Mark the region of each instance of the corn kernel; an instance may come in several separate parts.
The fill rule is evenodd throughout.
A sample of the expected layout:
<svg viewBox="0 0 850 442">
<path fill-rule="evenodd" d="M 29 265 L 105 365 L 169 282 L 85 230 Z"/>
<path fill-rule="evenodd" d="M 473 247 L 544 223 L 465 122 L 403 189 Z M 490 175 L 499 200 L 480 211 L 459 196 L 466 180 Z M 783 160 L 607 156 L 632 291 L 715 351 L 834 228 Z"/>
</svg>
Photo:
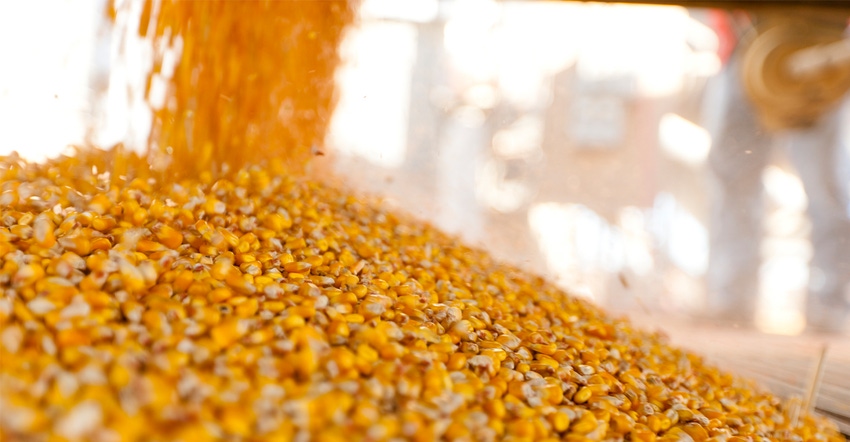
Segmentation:
<svg viewBox="0 0 850 442">
<path fill-rule="evenodd" d="M 547 417 L 555 432 L 561 433 L 565 431 L 569 428 L 570 422 L 570 418 L 566 413 L 560 412 L 556 412 L 551 414 Z"/>
<path fill-rule="evenodd" d="M 220 347 L 226 347 L 232 344 L 245 335 L 248 330 L 245 323 L 241 320 L 232 319 L 222 323 L 214 327 L 210 330 L 210 335 L 214 343 Z"/>
<path fill-rule="evenodd" d="M 45 248 L 51 248 L 56 242 L 56 238 L 54 232 L 54 225 L 50 218 L 43 214 L 36 216 L 33 227 L 33 237 L 37 244 Z"/>
</svg>

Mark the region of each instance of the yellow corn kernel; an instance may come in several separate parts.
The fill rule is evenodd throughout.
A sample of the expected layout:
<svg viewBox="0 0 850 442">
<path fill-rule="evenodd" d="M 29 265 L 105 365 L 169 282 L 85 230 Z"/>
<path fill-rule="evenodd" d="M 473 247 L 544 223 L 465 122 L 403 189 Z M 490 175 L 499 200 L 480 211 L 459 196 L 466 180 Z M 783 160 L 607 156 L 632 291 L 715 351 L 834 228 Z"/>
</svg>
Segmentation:
<svg viewBox="0 0 850 442">
<path fill-rule="evenodd" d="M 587 402 L 593 394 L 592 390 L 588 387 L 582 387 L 574 394 L 572 400 L 577 403 L 581 404 Z"/>
<path fill-rule="evenodd" d="M 585 412 L 578 420 L 573 423 L 570 429 L 574 432 L 578 433 L 585 434 L 589 433 L 595 430 L 599 424 L 598 420 L 593 413 L 589 412 Z"/>
<path fill-rule="evenodd" d="M 285 308 L 285 304 L 280 301 L 263 301 L 262 308 L 269 311 L 273 313 L 278 313 L 282 312 Z"/>
<path fill-rule="evenodd" d="M 269 342 L 275 337 L 273 329 L 268 328 L 257 330 L 249 334 L 246 339 L 250 343 L 255 345 L 262 344 Z"/>
<path fill-rule="evenodd" d="M 559 405 L 563 401 L 564 397 L 563 391 L 559 385 L 549 384 L 542 388 L 542 394 L 545 401 L 551 405 Z"/>
<path fill-rule="evenodd" d="M 314 256 L 309 256 L 304 259 L 303 263 L 309 264 L 312 268 L 318 267 L 323 265 L 324 263 L 323 258 L 319 255 L 312 255 Z"/>
<path fill-rule="evenodd" d="M 255 298 L 251 298 L 240 304 L 236 306 L 235 311 L 236 316 L 244 318 L 249 318 L 253 316 L 258 312 L 259 308 L 259 301 Z"/>
<path fill-rule="evenodd" d="M 288 310 L 291 314 L 299 316 L 305 319 L 312 318 L 316 313 L 316 308 L 311 305 L 304 304 L 292 307 Z"/>
<path fill-rule="evenodd" d="M 467 357 L 462 353 L 453 353 L 449 358 L 447 365 L 448 370 L 461 370 L 467 366 Z"/>
<path fill-rule="evenodd" d="M 226 276 L 225 281 L 228 286 L 237 292 L 246 295 L 251 295 L 257 292 L 256 286 L 251 282 L 247 280 L 245 276 L 251 276 L 249 275 L 243 275 L 236 271 L 235 272 L 231 272 Z"/>
<path fill-rule="evenodd" d="M 336 340 L 341 337 L 344 342 L 344 339 L 349 337 L 350 331 L 347 321 L 341 321 L 337 320 L 332 322 L 328 327 L 328 334 L 335 338 L 333 339 Z"/>
<path fill-rule="evenodd" d="M 194 280 L 193 272 L 189 270 L 181 270 L 177 275 L 172 283 L 172 286 L 176 292 L 186 292 Z"/>
<path fill-rule="evenodd" d="M 689 442 L 693 441 L 689 434 L 679 427 L 675 427 L 669 431 L 659 438 L 659 441 L 664 442 Z"/>
<path fill-rule="evenodd" d="M 12 278 L 12 283 L 17 287 L 23 287 L 31 285 L 45 276 L 44 268 L 37 264 L 26 264 L 19 268 Z"/>
<path fill-rule="evenodd" d="M 69 349 L 75 347 L 90 345 L 91 343 L 91 337 L 88 332 L 88 330 L 80 329 L 62 329 L 57 332 L 55 340 L 58 347 L 65 349 Z"/>
<path fill-rule="evenodd" d="M 520 420 L 513 420 L 509 422 L 506 427 L 506 432 L 511 436 L 518 438 L 533 438 L 535 434 L 535 428 L 533 422 L 528 420 L 522 419 Z"/>
<path fill-rule="evenodd" d="M 646 442 L 655 442 L 657 437 L 656 433 L 645 427 L 643 428 L 635 428 L 630 432 L 631 440 L 635 441 Z"/>
<path fill-rule="evenodd" d="M 251 430 L 251 415 L 242 407 L 232 406 L 226 408 L 222 413 L 219 422 L 226 433 L 238 437 L 244 437 L 248 436 Z"/>
<path fill-rule="evenodd" d="M 229 299 L 233 296 L 233 292 L 229 288 L 225 287 L 220 287 L 209 291 L 208 298 L 211 303 L 220 303 L 225 301 Z"/>
<path fill-rule="evenodd" d="M 303 327 L 306 323 L 303 317 L 296 315 L 291 315 L 286 317 L 281 324 L 284 330 L 289 331 Z"/>
<path fill-rule="evenodd" d="M 267 228 L 276 232 L 280 232 L 291 227 L 292 225 L 292 220 L 287 216 L 277 213 L 273 213 L 275 214 L 270 214 L 264 218 L 263 225 Z"/>
<path fill-rule="evenodd" d="M 611 428 L 620 434 L 630 434 L 634 427 L 635 423 L 633 419 L 628 415 L 624 413 L 615 413 L 611 415 Z"/>
<path fill-rule="evenodd" d="M 219 324 L 222 318 L 222 312 L 217 308 L 210 306 L 199 306 L 194 309 L 193 319 L 194 319 L 202 324 L 209 326 L 213 326 Z"/>
<path fill-rule="evenodd" d="M 570 419 L 568 415 L 562 412 L 554 412 L 547 416 L 547 418 L 552 426 L 555 432 L 561 433 L 565 431 L 569 428 L 570 423 Z"/>
<path fill-rule="evenodd" d="M 176 249 L 183 243 L 183 234 L 179 231 L 165 224 L 159 224 L 152 229 L 155 236 L 162 244 L 171 249 Z"/>
<path fill-rule="evenodd" d="M 112 205 L 112 203 L 107 195 L 100 193 L 93 196 L 89 202 L 88 208 L 98 214 L 102 215 L 107 212 Z"/>
<path fill-rule="evenodd" d="M 709 435 L 706 429 L 700 425 L 696 423 L 689 423 L 680 428 L 686 433 L 696 442 L 703 442 L 708 439 Z"/>
<path fill-rule="evenodd" d="M 365 428 L 369 426 L 379 418 L 380 414 L 379 410 L 372 404 L 364 401 L 356 406 L 352 419 L 353 423 L 358 427 Z"/>
<path fill-rule="evenodd" d="M 405 347 L 398 343 L 392 342 L 380 346 L 378 349 L 380 357 L 385 360 L 395 360 L 401 358 L 405 353 Z"/>
<path fill-rule="evenodd" d="M 353 313 L 351 314 L 346 314 L 344 317 L 345 319 L 348 323 L 361 324 L 365 322 L 365 318 L 362 315 Z"/>
<path fill-rule="evenodd" d="M 370 363 L 377 361 L 379 359 L 379 355 L 377 351 L 373 348 L 367 344 L 361 344 L 357 347 L 357 351 L 356 353 L 359 358 L 364 361 Z"/>
<path fill-rule="evenodd" d="M 230 319 L 222 323 L 213 327 L 210 331 L 210 336 L 213 340 L 214 343 L 220 347 L 227 347 L 243 337 L 248 331 L 248 329 L 244 321 L 236 319 Z"/>
<path fill-rule="evenodd" d="M 114 218 L 106 216 L 100 216 L 96 217 L 92 220 L 91 227 L 96 230 L 104 233 L 109 231 L 113 229 L 117 224 Z"/>
<path fill-rule="evenodd" d="M 651 431 L 656 434 L 660 432 L 662 425 L 661 419 L 658 415 L 654 414 L 647 417 L 647 422 L 646 424 Z"/>
<path fill-rule="evenodd" d="M 302 249 L 302 248 L 306 247 L 306 240 L 302 237 L 295 237 L 287 240 L 285 244 L 285 248 L 292 250 Z"/>
</svg>

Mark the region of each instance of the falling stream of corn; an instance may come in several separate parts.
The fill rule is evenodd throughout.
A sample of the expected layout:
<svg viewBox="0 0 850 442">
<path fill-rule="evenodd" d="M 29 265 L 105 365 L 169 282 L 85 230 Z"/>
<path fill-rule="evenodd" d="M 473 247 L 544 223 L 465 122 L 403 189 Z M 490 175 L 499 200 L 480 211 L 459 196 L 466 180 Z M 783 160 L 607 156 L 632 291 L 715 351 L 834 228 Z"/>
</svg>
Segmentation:
<svg viewBox="0 0 850 442">
<path fill-rule="evenodd" d="M 155 112 L 150 152 L 142 157 L 119 148 L 104 152 L 85 148 L 42 164 L 29 163 L 13 155 L 0 159 L 0 441 L 400 440 L 434 440 L 829 441 L 842 440 L 834 426 L 734 376 L 704 364 L 700 356 L 669 346 L 660 335 L 642 332 L 530 274 L 502 264 L 419 221 L 386 210 L 379 201 L 357 196 L 304 174 L 311 147 L 324 132 L 332 105 L 335 49 L 354 13 L 346 2 L 146 2 L 138 33 L 172 43 L 180 36 L 183 56 L 170 78 L 167 105 Z"/>
</svg>

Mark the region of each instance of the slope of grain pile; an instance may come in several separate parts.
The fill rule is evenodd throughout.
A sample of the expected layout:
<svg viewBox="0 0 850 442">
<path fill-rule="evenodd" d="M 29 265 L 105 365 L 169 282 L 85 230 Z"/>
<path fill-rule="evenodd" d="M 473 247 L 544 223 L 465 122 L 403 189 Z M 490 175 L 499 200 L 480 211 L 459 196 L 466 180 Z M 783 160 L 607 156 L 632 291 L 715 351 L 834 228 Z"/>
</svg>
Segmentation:
<svg viewBox="0 0 850 442">
<path fill-rule="evenodd" d="M 831 424 L 790 410 L 777 398 L 740 379 L 703 364 L 699 357 L 666 345 L 658 336 L 642 333 L 532 275 L 505 266 L 422 223 L 383 210 L 379 204 L 324 185 L 289 176 L 279 164 L 237 171 L 232 178 L 160 182 L 150 177 L 146 161 L 131 154 L 83 151 L 42 164 L 30 164 L 13 156 L 0 159 L 0 289 L 0 433 L 4 440 L 54 440 L 48 434 L 71 440 L 430 440 L 623 440 L 646 441 L 842 440 Z M 108 162 L 123 166 L 122 178 L 101 172 Z"/>
</svg>

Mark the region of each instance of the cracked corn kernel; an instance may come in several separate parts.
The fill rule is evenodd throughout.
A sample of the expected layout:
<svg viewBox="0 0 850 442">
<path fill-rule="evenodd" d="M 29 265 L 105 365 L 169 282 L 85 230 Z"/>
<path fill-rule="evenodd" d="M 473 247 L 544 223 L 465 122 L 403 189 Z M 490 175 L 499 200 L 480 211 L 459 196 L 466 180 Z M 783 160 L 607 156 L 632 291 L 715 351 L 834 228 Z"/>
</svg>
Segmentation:
<svg viewBox="0 0 850 442">
<path fill-rule="evenodd" d="M 131 156 L 123 159 L 127 182 L 102 192 L 90 170 L 96 155 L 84 152 L 37 166 L 9 156 L 0 160 L 0 192 L 9 203 L 2 207 L 0 234 L 0 359 L 0 438 L 14 440 L 72 436 L 79 440 L 122 438 L 126 440 L 291 439 L 298 435 L 315 439 L 436 439 L 454 436 L 485 440 L 728 440 L 841 440 L 830 423 L 807 415 L 791 428 L 792 407 L 746 382 L 704 364 L 700 358 L 667 345 L 658 336 L 641 332 L 539 279 L 503 265 L 423 224 L 400 217 L 367 200 L 359 200 L 328 186 L 290 176 L 276 166 L 244 170 L 242 185 L 228 179 L 185 181 L 177 187 L 148 180 L 146 163 Z M 210 193 L 229 210 L 218 215 L 190 202 L 203 200 Z M 54 224 L 55 243 L 25 228 L 47 220 Z M 229 207 L 255 206 L 260 220 L 287 212 L 279 221 L 245 222 L 251 216 Z M 33 192 L 51 196 L 42 201 L 24 197 Z M 140 181 L 152 183 L 142 191 L 129 183 Z M 92 246 L 101 238 L 115 239 L 101 248 Z M 145 219 L 127 218 L 125 206 Z M 70 171 L 67 175 L 50 174 L 53 168 Z M 105 209 L 82 216 L 95 205 Z"/>
</svg>

